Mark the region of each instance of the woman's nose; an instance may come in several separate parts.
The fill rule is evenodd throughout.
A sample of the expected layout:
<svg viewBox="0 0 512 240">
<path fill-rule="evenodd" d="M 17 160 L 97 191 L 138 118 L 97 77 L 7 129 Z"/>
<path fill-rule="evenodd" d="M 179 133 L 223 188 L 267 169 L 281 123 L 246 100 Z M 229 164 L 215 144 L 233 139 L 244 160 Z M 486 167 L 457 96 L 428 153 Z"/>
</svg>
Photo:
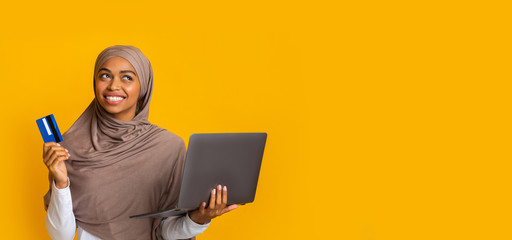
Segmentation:
<svg viewBox="0 0 512 240">
<path fill-rule="evenodd" d="M 121 83 L 120 79 L 119 79 L 116 77 L 114 77 L 108 86 L 109 90 L 113 91 L 121 89 Z"/>
</svg>

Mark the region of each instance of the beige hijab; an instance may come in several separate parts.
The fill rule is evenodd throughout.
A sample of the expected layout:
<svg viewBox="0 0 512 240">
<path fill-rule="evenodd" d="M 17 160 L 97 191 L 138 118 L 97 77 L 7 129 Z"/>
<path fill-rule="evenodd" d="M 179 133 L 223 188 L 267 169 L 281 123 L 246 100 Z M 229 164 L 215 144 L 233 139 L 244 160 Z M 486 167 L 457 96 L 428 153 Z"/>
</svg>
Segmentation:
<svg viewBox="0 0 512 240">
<path fill-rule="evenodd" d="M 128 60 L 136 71 L 141 85 L 139 100 L 141 100 L 134 118 L 130 121 L 119 121 L 108 114 L 95 99 L 63 136 L 64 141 L 60 143 L 71 153 L 70 160 L 65 161 L 68 173 L 73 204 L 73 209 L 77 224 L 86 231 L 102 239 L 161 239 L 161 218 L 132 219 L 128 216 L 168 209 L 176 205 L 179 193 L 186 152 L 185 144 L 181 138 L 149 122 L 148 117 L 153 84 L 153 74 L 151 64 L 139 49 L 132 46 L 122 46 L 118 45 L 107 48 L 100 53 L 95 64 L 94 76 L 96 76 L 101 65 L 111 57 L 118 56 Z M 49 205 L 51 188 L 45 196 L 45 209 Z"/>
</svg>

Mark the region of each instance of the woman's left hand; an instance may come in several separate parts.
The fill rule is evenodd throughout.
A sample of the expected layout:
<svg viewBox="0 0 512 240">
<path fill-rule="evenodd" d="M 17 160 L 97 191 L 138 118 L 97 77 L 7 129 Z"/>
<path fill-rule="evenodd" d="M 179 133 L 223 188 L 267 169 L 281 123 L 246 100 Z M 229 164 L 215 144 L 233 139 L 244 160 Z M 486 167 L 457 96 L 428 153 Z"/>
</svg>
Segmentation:
<svg viewBox="0 0 512 240">
<path fill-rule="evenodd" d="M 225 186 L 218 185 L 217 188 L 212 190 L 211 193 L 208 207 L 206 207 L 206 203 L 204 201 L 201 205 L 200 208 L 189 213 L 189 217 L 195 222 L 199 224 L 203 224 L 207 223 L 212 219 L 239 207 L 235 204 L 227 206 L 227 187 Z"/>
</svg>

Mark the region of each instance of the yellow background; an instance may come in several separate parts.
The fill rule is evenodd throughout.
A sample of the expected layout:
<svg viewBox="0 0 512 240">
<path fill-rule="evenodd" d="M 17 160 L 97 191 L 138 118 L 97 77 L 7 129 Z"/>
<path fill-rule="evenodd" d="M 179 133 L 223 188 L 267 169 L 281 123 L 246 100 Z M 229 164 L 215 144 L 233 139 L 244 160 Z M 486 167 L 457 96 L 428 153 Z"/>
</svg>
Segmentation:
<svg viewBox="0 0 512 240">
<path fill-rule="evenodd" d="M 0 3 L 0 68 L 2 84 L 1 143 L 2 148 L 0 181 L 1 199 L 0 239 L 49 239 L 45 229 L 42 197 L 48 188 L 47 171 L 41 160 L 42 140 L 34 120 L 53 112 L 62 131 L 67 130 L 93 99 L 92 77 L 95 58 L 106 46 L 125 44 L 138 46 L 152 62 L 156 79 L 149 120 L 187 140 L 192 132 L 268 131 L 268 139 L 255 202 L 215 220 L 199 239 L 511 239 L 511 116 L 510 112 L 511 68 L 510 6 L 503 1 L 21 1 Z"/>
</svg>

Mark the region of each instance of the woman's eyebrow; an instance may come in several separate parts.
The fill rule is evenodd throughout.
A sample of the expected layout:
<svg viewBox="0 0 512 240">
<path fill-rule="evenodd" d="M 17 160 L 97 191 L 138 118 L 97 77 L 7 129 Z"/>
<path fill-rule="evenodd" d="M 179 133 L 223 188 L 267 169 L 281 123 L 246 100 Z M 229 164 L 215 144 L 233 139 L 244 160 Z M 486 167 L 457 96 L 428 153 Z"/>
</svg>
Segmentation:
<svg viewBox="0 0 512 240">
<path fill-rule="evenodd" d="M 106 68 L 101 68 L 97 71 L 99 72 L 103 70 L 108 72 L 111 73 L 112 73 L 111 70 L 110 70 Z"/>
<path fill-rule="evenodd" d="M 136 73 L 130 70 L 123 70 L 119 72 L 122 73 L 131 73 L 136 76 L 138 75 L 134 74 Z"/>
<path fill-rule="evenodd" d="M 119 72 L 122 73 L 130 73 L 136 76 L 137 76 L 136 73 L 130 70 L 123 70 Z M 106 68 L 100 68 L 98 72 L 102 71 L 102 70 L 106 71 L 110 73 L 112 73 L 112 71 Z"/>
</svg>

